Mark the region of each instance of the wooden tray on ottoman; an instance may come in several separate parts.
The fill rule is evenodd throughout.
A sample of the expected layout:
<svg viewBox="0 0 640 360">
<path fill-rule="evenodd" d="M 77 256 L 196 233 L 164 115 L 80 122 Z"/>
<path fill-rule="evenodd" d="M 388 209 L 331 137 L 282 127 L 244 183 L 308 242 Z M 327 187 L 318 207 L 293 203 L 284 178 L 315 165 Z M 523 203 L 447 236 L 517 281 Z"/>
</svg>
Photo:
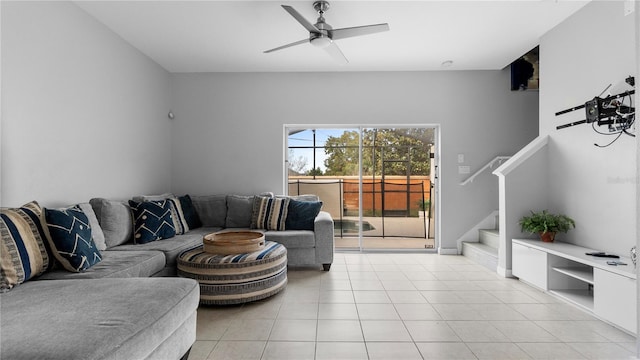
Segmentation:
<svg viewBox="0 0 640 360">
<path fill-rule="evenodd" d="M 227 255 L 249 253 L 264 249 L 265 245 L 265 237 L 263 233 L 254 231 L 232 231 L 230 232 L 220 232 L 207 234 L 203 237 L 204 251 L 208 253 Z"/>
</svg>

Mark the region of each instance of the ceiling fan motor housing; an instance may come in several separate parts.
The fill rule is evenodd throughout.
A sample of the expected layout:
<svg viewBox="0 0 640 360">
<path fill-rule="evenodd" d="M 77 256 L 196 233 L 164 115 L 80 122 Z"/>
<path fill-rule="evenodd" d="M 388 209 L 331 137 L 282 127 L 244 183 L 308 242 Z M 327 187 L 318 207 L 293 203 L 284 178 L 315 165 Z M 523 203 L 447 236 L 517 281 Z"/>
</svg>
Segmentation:
<svg viewBox="0 0 640 360">
<path fill-rule="evenodd" d="M 330 6 L 328 1 L 316 1 L 313 5 L 314 8 L 319 14 L 317 21 L 314 25 L 320 32 L 310 32 L 310 43 L 317 47 L 323 48 L 329 46 L 332 42 L 332 27 L 326 23 L 323 16 L 324 12 L 328 10 Z"/>
</svg>

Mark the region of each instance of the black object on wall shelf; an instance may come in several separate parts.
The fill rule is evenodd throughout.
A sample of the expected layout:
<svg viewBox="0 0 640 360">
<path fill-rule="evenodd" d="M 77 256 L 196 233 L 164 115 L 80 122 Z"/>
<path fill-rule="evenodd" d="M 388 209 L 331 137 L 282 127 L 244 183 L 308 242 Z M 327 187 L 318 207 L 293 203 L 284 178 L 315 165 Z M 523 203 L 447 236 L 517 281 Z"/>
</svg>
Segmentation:
<svg viewBox="0 0 640 360">
<path fill-rule="evenodd" d="M 523 56 L 517 59 L 510 65 L 511 75 L 511 91 L 539 90 L 539 47 L 535 47 Z"/>
</svg>

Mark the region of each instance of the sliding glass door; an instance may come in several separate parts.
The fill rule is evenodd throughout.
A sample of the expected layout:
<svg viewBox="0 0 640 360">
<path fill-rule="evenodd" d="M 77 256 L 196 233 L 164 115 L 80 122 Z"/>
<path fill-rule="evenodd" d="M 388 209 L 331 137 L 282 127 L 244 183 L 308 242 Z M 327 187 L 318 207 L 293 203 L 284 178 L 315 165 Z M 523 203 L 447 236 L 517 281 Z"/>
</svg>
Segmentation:
<svg viewBox="0 0 640 360">
<path fill-rule="evenodd" d="M 433 234 L 433 188 L 432 184 L 434 137 L 434 128 L 384 128 L 376 127 L 340 128 L 301 128 L 291 127 L 287 130 L 287 188 L 290 195 L 316 193 L 324 203 L 323 209 L 331 214 L 335 222 L 336 248 L 341 249 L 435 249 L 435 240 Z"/>
</svg>

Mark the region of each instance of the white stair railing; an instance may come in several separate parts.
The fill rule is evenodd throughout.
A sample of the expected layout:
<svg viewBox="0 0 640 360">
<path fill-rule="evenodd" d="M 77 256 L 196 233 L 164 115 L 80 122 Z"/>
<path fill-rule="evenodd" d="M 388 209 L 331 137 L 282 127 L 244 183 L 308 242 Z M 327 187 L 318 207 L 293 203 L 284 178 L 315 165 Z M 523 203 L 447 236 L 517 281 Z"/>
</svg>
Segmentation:
<svg viewBox="0 0 640 360">
<path fill-rule="evenodd" d="M 507 160 L 511 157 L 509 156 L 496 156 L 495 158 L 490 161 L 485 165 L 464 181 L 459 184 L 463 186 L 471 182 L 479 175 L 483 172 L 488 169 L 493 168 L 494 164 L 498 162 L 501 163 Z"/>
</svg>

